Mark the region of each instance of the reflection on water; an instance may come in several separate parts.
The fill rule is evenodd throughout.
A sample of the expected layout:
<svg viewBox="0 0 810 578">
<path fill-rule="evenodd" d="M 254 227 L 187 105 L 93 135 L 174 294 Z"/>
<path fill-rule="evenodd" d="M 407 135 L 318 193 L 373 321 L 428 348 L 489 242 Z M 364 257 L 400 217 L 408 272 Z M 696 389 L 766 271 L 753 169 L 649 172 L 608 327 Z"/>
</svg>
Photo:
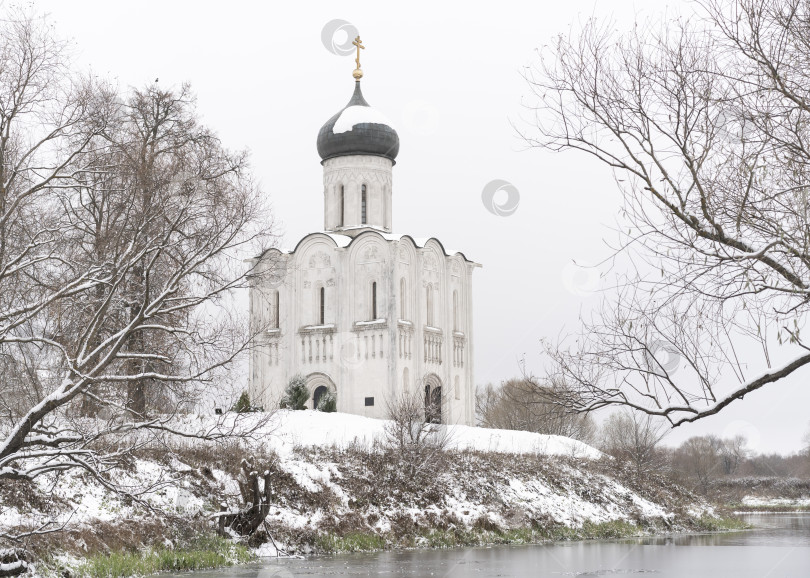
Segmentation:
<svg viewBox="0 0 810 578">
<path fill-rule="evenodd" d="M 810 514 L 756 515 L 743 516 L 756 527 L 751 531 L 703 535 L 685 535 L 610 541 L 587 541 L 511 547 L 471 548 L 448 550 L 421 550 L 315 557 L 304 560 L 269 560 L 266 564 L 207 573 L 208 578 L 289 578 L 303 576 L 430 576 L 453 578 L 470 577 L 484 578 L 510 576 L 571 576 L 584 577 L 650 574 L 662 577 L 693 578 L 806 577 L 810 576 Z"/>
<path fill-rule="evenodd" d="M 636 539 L 631 541 L 641 545 L 711 546 L 810 546 L 810 514 L 749 514 L 740 516 L 754 526 L 754 530 L 748 531 L 711 534 L 665 536 Z M 810 576 L 810 568 L 806 576 Z"/>
</svg>

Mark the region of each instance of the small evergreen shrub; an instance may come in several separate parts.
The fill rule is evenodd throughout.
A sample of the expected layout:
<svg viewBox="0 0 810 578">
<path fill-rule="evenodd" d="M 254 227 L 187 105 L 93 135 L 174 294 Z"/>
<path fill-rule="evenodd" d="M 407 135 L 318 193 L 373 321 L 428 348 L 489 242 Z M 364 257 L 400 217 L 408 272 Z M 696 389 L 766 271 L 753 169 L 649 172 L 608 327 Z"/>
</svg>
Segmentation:
<svg viewBox="0 0 810 578">
<path fill-rule="evenodd" d="M 231 409 L 232 412 L 240 413 L 259 412 L 264 411 L 263 407 L 256 406 L 252 405 L 248 393 L 244 390 L 237 401 Z"/>
<path fill-rule="evenodd" d="M 328 391 L 322 395 L 319 400 L 317 410 L 320 411 L 329 413 L 332 412 L 336 412 L 336 396 L 332 391 Z"/>
<path fill-rule="evenodd" d="M 243 391 L 237 401 L 231 409 L 231 411 L 238 413 L 246 413 L 252 411 L 249 396 L 247 392 Z"/>
<path fill-rule="evenodd" d="M 310 394 L 306 386 L 306 379 L 300 374 L 292 377 L 289 382 L 286 388 L 280 404 L 281 409 L 303 410 L 306 409 L 306 404 L 309 399 Z"/>
</svg>

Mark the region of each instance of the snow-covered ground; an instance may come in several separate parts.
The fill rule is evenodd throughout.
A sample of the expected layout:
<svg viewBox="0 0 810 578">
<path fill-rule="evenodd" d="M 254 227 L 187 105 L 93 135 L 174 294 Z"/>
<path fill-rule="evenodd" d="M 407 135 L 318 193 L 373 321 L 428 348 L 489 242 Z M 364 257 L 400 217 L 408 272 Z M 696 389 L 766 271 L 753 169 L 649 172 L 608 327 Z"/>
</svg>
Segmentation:
<svg viewBox="0 0 810 578">
<path fill-rule="evenodd" d="M 326 413 L 315 411 L 297 411 L 279 410 L 266 428 L 275 434 L 268 439 L 268 446 L 283 454 L 297 446 L 346 448 L 351 445 L 361 444 L 369 448 L 375 441 L 382 442 L 385 438 L 384 428 L 387 421 L 342 413 Z M 450 449 L 519 454 L 536 454 L 570 456 L 582 458 L 597 459 L 603 455 L 598 450 L 582 442 L 565 437 L 510 430 L 489 429 L 459 425 L 448 425 L 447 430 Z"/>
<path fill-rule="evenodd" d="M 773 507 L 781 509 L 794 507 L 799 508 L 805 508 L 810 507 L 810 497 L 798 498 L 778 498 L 770 497 L 744 496 L 741 501 L 742 507 L 750 507 L 759 509 L 764 508 Z"/>
</svg>

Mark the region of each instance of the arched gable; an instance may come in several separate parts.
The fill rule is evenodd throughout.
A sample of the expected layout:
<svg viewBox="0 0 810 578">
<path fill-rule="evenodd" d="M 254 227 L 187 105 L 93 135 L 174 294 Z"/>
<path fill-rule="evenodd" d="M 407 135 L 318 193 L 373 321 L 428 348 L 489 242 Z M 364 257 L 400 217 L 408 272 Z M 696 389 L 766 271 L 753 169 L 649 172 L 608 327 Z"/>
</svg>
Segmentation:
<svg viewBox="0 0 810 578">
<path fill-rule="evenodd" d="M 429 239 L 422 250 L 421 259 L 420 259 L 425 278 L 435 283 L 442 281 L 445 274 L 446 266 L 446 256 L 440 243 L 434 239 Z"/>
<path fill-rule="evenodd" d="M 418 249 L 411 237 L 403 237 L 398 241 L 395 256 L 395 283 L 397 290 L 398 318 L 411 321 L 416 318 L 418 308 L 417 303 L 419 291 L 417 271 L 418 271 Z"/>
<path fill-rule="evenodd" d="M 390 243 L 380 235 L 374 232 L 367 232 L 358 236 L 348 247 L 348 262 L 350 274 L 350 280 L 349 285 L 354 293 L 353 304 L 354 308 L 353 317 L 355 321 L 369 321 L 373 318 L 388 318 L 390 289 Z"/>
<path fill-rule="evenodd" d="M 366 231 L 354 238 L 348 247 L 349 259 L 349 263 L 380 262 L 387 263 L 389 259 L 389 241 L 375 231 Z"/>
<path fill-rule="evenodd" d="M 338 300 L 338 274 L 339 266 L 336 245 L 328 235 L 311 235 L 300 243 L 293 256 L 295 281 L 297 297 L 297 304 L 302 325 L 317 325 L 334 323 Z"/>
</svg>

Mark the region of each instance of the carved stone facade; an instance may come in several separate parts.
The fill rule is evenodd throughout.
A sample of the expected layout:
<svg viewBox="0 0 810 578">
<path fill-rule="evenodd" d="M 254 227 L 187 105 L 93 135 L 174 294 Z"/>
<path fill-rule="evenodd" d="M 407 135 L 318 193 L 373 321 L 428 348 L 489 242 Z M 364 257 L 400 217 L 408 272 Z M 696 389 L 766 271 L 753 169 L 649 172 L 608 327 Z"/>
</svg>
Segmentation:
<svg viewBox="0 0 810 578">
<path fill-rule="evenodd" d="M 437 239 L 429 239 L 422 247 L 408 236 L 396 238 L 373 231 L 365 231 L 353 237 L 329 232 L 307 235 L 290 254 L 272 249 L 262 256 L 250 298 L 252 325 L 259 330 L 259 341 L 251 362 L 251 397 L 269 408 L 277 405 L 289 379 L 298 373 L 307 377 L 312 395 L 322 385 L 336 394 L 338 411 L 380 418 L 385 417 L 385 402 L 406 387 L 422 392 L 429 381 L 432 388 L 443 387 L 442 420 L 451 423 L 474 424 L 474 379 L 472 357 L 472 274 L 476 265 L 460 254 L 446 255 Z M 280 283 L 269 282 L 280 262 L 287 273 Z"/>
</svg>

